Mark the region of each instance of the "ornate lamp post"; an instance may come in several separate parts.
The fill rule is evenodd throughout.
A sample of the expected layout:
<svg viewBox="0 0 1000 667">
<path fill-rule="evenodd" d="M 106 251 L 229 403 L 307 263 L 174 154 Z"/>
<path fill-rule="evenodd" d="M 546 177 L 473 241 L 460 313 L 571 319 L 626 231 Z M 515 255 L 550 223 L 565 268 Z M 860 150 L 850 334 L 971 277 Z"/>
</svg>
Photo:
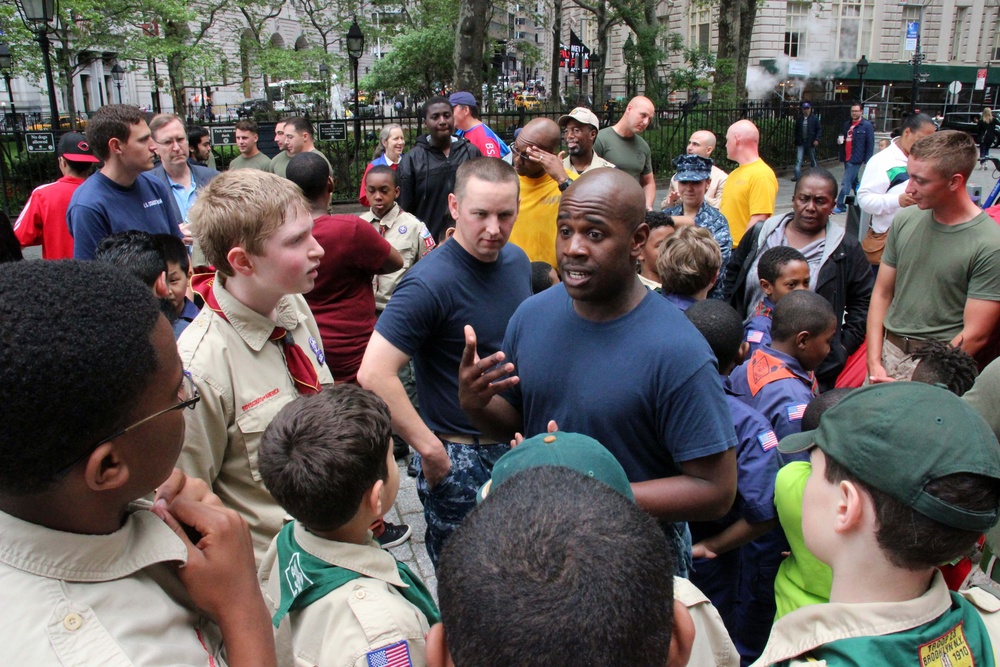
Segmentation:
<svg viewBox="0 0 1000 667">
<path fill-rule="evenodd" d="M 329 84 L 329 77 L 330 71 L 326 63 L 320 63 L 318 70 L 320 77 L 324 84 L 324 89 L 323 112 L 328 118 L 329 115 L 329 109 L 328 111 L 330 97 Z"/>
<path fill-rule="evenodd" d="M 112 78 L 117 88 L 119 103 L 123 103 L 121 88 L 125 71 L 116 60 L 111 70 Z"/>
<path fill-rule="evenodd" d="M 631 34 L 629 34 L 623 47 L 623 50 L 626 62 L 626 97 L 629 99 L 634 96 L 633 87 L 633 66 L 636 55 L 636 48 Z"/>
<path fill-rule="evenodd" d="M 48 25 L 53 19 L 55 11 L 55 0 L 15 0 L 21 13 L 23 21 L 28 29 L 34 32 L 42 53 L 44 67 L 49 100 L 52 131 L 58 131 L 59 125 L 59 113 L 49 52 L 51 47 L 47 31 Z"/>
<path fill-rule="evenodd" d="M 346 43 L 348 54 L 350 58 L 353 70 L 354 96 L 354 113 L 355 157 L 357 157 L 360 147 L 360 127 L 359 104 L 359 92 L 358 73 L 359 61 L 364 51 L 364 36 L 355 17 L 346 36 Z"/>
<path fill-rule="evenodd" d="M 862 105 L 863 109 L 864 99 L 864 78 L 869 66 L 869 63 L 865 55 L 862 55 L 856 66 L 860 82 L 860 90 L 859 101 Z"/>
<path fill-rule="evenodd" d="M 3 76 L 10 101 L 11 117 L 11 127 L 16 127 L 16 110 L 12 88 L 11 79 L 11 71 L 13 63 L 10 49 L 6 43 L 0 43 L 0 71 L 2 71 Z"/>
</svg>

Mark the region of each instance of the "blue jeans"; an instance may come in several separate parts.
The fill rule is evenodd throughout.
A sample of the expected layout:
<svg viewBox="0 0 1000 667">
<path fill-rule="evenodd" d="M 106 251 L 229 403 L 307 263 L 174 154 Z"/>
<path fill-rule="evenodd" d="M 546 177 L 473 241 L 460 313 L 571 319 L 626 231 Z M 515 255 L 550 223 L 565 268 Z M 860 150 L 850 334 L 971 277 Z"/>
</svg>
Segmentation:
<svg viewBox="0 0 1000 667">
<path fill-rule="evenodd" d="M 808 157 L 812 167 L 817 167 L 816 152 L 815 146 L 811 145 L 805 146 L 797 146 L 797 159 L 794 174 L 797 181 L 801 176 L 801 168 L 804 157 Z"/>
<path fill-rule="evenodd" d="M 841 208 L 845 208 L 845 199 L 852 191 L 856 194 L 859 184 L 859 175 L 862 165 L 848 162 L 845 165 L 845 171 L 842 179 L 840 191 L 837 200 L 837 206 Z"/>
</svg>

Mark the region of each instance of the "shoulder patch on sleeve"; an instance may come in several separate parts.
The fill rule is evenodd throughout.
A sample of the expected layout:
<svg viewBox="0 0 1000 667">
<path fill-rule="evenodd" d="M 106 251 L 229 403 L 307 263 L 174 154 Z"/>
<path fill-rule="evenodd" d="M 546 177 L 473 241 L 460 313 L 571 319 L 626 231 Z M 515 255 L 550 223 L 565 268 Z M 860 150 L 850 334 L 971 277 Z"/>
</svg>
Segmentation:
<svg viewBox="0 0 1000 667">
<path fill-rule="evenodd" d="M 764 451 L 768 451 L 778 446 L 778 440 L 773 430 L 768 430 L 761 433 L 756 438 Z"/>
<path fill-rule="evenodd" d="M 746 337 L 746 341 L 752 343 L 760 343 L 763 338 L 763 332 L 758 330 L 752 330 L 748 332 Z"/>
<path fill-rule="evenodd" d="M 407 667 L 412 665 L 407 641 L 403 640 L 392 645 L 368 652 L 366 656 L 368 667 Z"/>
<path fill-rule="evenodd" d="M 807 404 L 803 403 L 801 404 L 790 404 L 785 406 L 789 421 L 801 421 L 805 411 Z"/>
</svg>

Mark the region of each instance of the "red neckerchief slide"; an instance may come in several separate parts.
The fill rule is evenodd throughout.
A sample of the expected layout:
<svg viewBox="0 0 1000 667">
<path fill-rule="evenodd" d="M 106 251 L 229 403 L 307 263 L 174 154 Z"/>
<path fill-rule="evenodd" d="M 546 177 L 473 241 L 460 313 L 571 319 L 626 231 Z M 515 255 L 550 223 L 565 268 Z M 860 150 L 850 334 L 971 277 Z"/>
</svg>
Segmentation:
<svg viewBox="0 0 1000 667">
<path fill-rule="evenodd" d="M 295 343 L 291 333 L 284 328 L 276 325 L 269 338 L 281 346 L 286 364 L 300 394 L 308 395 L 319 393 L 321 389 L 316 369 L 304 351 Z M 207 277 L 205 273 L 198 273 L 198 281 L 192 280 L 192 288 L 202 296 L 207 306 L 224 320 L 229 321 L 219 305 L 212 288 L 214 283 L 214 275 Z"/>
</svg>

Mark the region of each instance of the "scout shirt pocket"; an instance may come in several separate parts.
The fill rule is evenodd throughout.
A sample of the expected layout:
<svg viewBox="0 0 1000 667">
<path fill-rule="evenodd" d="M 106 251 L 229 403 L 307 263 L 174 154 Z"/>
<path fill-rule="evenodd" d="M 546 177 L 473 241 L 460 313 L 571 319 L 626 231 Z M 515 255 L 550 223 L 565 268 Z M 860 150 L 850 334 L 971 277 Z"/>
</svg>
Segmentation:
<svg viewBox="0 0 1000 667">
<path fill-rule="evenodd" d="M 252 479 L 257 482 L 261 481 L 258 462 L 259 445 L 264 431 L 278 412 L 288 401 L 279 399 L 282 395 L 279 388 L 275 388 L 263 396 L 264 400 L 252 407 L 236 418 L 236 424 L 241 436 L 246 454 Z"/>
</svg>

